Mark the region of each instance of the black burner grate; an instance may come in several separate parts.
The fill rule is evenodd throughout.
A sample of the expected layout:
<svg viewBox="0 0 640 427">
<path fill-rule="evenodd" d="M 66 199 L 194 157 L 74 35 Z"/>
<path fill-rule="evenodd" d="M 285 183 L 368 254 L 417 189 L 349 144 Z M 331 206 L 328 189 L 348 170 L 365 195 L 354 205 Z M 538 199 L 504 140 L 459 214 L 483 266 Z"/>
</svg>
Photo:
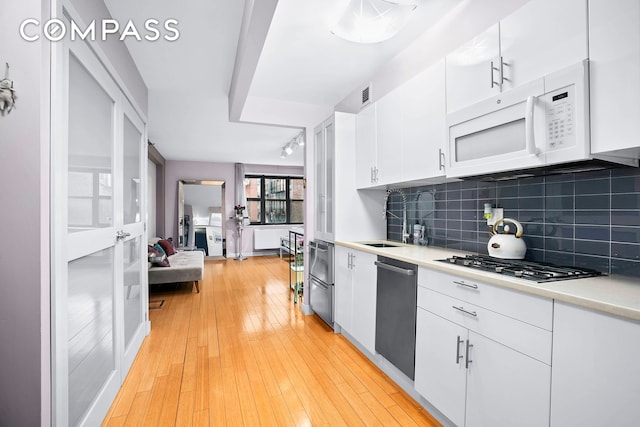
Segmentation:
<svg viewBox="0 0 640 427">
<path fill-rule="evenodd" d="M 571 279 L 593 277 L 603 274 L 594 270 L 582 268 L 559 266 L 551 264 L 519 260 L 509 260 L 480 255 L 467 255 L 463 257 L 455 256 L 438 261 L 464 266 L 477 269 L 529 280 L 540 283 Z"/>
</svg>

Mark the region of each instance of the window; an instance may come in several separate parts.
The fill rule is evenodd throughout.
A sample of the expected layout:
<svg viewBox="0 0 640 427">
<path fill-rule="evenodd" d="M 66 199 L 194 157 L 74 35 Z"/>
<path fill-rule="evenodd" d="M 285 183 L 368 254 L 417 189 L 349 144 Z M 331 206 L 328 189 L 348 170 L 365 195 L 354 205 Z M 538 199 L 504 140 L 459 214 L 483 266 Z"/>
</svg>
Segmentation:
<svg viewBox="0 0 640 427">
<path fill-rule="evenodd" d="M 247 175 L 244 181 L 247 204 L 247 211 L 252 224 L 300 224 L 304 222 L 304 182 L 302 177 L 263 176 Z"/>
</svg>

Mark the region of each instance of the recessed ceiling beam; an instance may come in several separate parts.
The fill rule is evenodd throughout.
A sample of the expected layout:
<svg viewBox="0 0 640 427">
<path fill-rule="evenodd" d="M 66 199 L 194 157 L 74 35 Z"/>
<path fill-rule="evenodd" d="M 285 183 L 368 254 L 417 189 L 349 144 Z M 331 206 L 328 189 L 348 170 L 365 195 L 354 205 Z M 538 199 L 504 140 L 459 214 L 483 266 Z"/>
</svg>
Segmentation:
<svg viewBox="0 0 640 427">
<path fill-rule="evenodd" d="M 245 0 L 245 10 L 236 55 L 231 83 L 229 91 L 229 120 L 233 122 L 240 121 L 241 116 L 267 35 L 279 0 Z"/>
</svg>

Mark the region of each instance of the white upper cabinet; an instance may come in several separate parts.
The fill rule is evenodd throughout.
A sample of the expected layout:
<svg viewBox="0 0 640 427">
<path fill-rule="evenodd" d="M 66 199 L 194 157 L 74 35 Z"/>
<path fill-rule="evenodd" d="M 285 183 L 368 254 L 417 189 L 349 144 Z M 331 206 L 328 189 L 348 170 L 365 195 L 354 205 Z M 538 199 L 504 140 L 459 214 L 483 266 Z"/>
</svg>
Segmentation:
<svg viewBox="0 0 640 427">
<path fill-rule="evenodd" d="M 444 176 L 444 161 L 442 157 L 445 150 L 447 136 L 446 127 L 445 88 L 445 72 L 444 59 L 423 72 L 402 86 L 404 103 L 402 125 L 403 123 L 401 170 L 402 180 L 407 181 Z"/>
<path fill-rule="evenodd" d="M 334 218 L 333 212 L 334 178 L 334 163 L 335 125 L 333 116 L 315 128 L 314 132 L 315 154 L 315 215 L 314 219 L 315 225 L 314 230 L 316 238 L 328 241 L 333 241 L 334 235 L 334 228 L 333 224 Z"/>
<path fill-rule="evenodd" d="M 504 78 L 503 91 L 526 83 L 577 63 L 588 57 L 587 16 L 587 0 L 532 0 L 500 22 L 500 49 L 504 64 Z"/>
<path fill-rule="evenodd" d="M 498 94 L 500 90 L 498 83 L 499 79 L 499 70 L 493 68 L 499 66 L 499 25 L 495 24 L 484 32 L 478 35 L 451 53 L 446 58 L 446 94 L 447 112 L 456 111 L 464 107 Z"/>
<path fill-rule="evenodd" d="M 378 100 L 375 104 L 364 109 L 357 115 L 357 142 L 356 183 L 358 188 L 365 188 L 394 185 L 411 181 L 431 179 L 444 176 L 444 159 L 440 159 L 446 143 L 445 72 L 444 59 L 437 63 Z"/>
<path fill-rule="evenodd" d="M 447 112 L 453 112 L 497 94 L 574 64 L 588 57 L 587 28 L 587 0 L 568 0 L 560 2 L 553 0 L 532 0 L 516 11 L 447 56 Z"/>
<path fill-rule="evenodd" d="M 396 183 L 401 181 L 402 135 L 403 131 L 402 114 L 404 106 L 403 91 L 396 89 L 377 101 L 377 119 L 376 123 L 377 145 L 377 185 L 384 185 Z"/>
<path fill-rule="evenodd" d="M 640 9 L 640 3 L 636 0 L 589 0 L 590 105 L 591 119 L 591 145 L 592 153 L 606 153 L 618 150 L 629 150 L 619 155 L 640 157 L 640 101 Z"/>
<path fill-rule="evenodd" d="M 376 125 L 376 105 L 372 104 L 365 108 L 357 114 L 356 119 L 356 188 L 363 188 L 369 187 L 375 184 L 374 179 L 374 175 L 376 166 L 377 150 Z"/>
</svg>

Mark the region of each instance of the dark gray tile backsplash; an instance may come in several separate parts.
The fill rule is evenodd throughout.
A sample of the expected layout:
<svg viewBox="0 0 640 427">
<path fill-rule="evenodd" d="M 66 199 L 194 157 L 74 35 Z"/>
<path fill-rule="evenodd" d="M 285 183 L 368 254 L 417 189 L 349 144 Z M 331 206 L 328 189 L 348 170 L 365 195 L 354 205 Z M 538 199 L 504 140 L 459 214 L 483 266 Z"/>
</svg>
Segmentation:
<svg viewBox="0 0 640 427">
<path fill-rule="evenodd" d="M 427 227 L 429 245 L 486 254 L 489 228 L 483 217 L 483 203 L 491 203 L 493 207 L 502 207 L 506 217 L 521 221 L 525 230 L 524 238 L 528 247 L 526 259 L 535 261 L 592 268 L 608 273 L 640 277 L 640 168 L 615 168 L 610 170 L 520 179 L 495 183 L 479 181 L 465 181 L 404 189 L 407 199 L 407 214 L 410 234 L 416 221 Z M 387 224 L 387 235 L 390 240 L 401 240 L 402 220 L 389 217 Z M 395 192 L 389 196 L 389 210 L 398 217 L 402 217 L 402 197 Z"/>
</svg>

